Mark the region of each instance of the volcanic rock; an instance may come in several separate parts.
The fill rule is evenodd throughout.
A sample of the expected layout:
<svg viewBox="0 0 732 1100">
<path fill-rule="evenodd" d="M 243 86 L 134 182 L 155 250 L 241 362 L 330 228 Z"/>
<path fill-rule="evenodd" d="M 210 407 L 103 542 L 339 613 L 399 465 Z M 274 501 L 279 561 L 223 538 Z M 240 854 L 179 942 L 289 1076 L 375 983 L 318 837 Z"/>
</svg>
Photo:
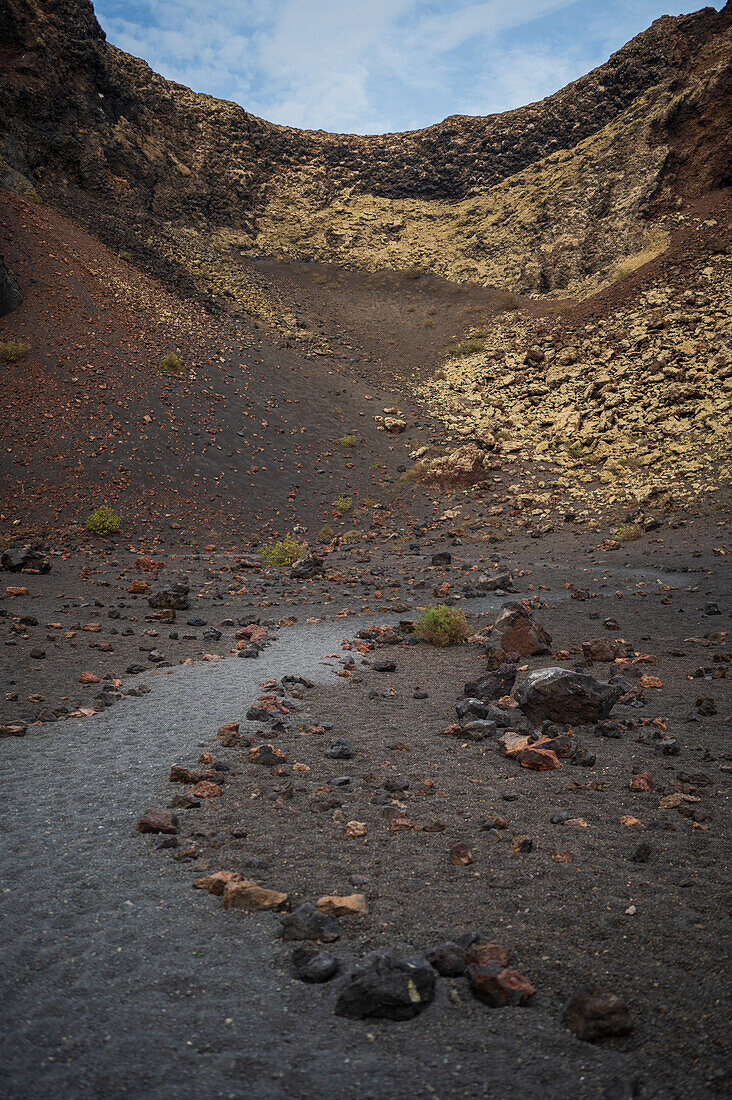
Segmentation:
<svg viewBox="0 0 732 1100">
<path fill-rule="evenodd" d="M 222 898 L 223 907 L 227 909 L 235 908 L 248 912 L 281 908 L 287 901 L 288 897 L 287 893 L 267 889 L 250 880 L 243 880 L 237 881 L 229 881 L 224 888 Z"/>
<path fill-rule="evenodd" d="M 350 915 L 368 915 L 368 908 L 364 894 L 354 894 L 345 896 L 326 895 L 317 900 L 316 907 L 319 912 L 331 914 L 338 917 Z"/>
<path fill-rule="evenodd" d="M 333 942 L 339 938 L 340 934 L 338 923 L 332 916 L 319 912 L 312 903 L 306 902 L 281 918 L 281 935 L 284 940 L 311 940 L 323 942 Z"/>
<path fill-rule="evenodd" d="M 179 582 L 163 588 L 148 597 L 148 605 L 153 609 L 184 610 L 190 608 L 189 585 L 183 582 Z"/>
<path fill-rule="evenodd" d="M 581 724 L 594 722 L 607 717 L 621 693 L 619 686 L 596 680 L 589 675 L 558 667 L 552 667 L 530 672 L 520 692 L 520 708 L 533 722 L 548 719 L 556 722 Z"/>
<path fill-rule="evenodd" d="M 139 820 L 136 827 L 138 832 L 145 833 L 154 833 L 175 834 L 178 830 L 178 818 L 173 814 L 169 812 L 150 808 Z"/>
<path fill-rule="evenodd" d="M 325 568 L 323 559 L 312 553 L 311 553 L 297 561 L 292 566 L 290 572 L 291 577 L 297 579 L 310 579 L 323 573 Z"/>
<path fill-rule="evenodd" d="M 531 983 L 516 971 L 505 967 L 500 960 L 491 960 L 468 965 L 467 975 L 474 997 L 493 1007 L 501 1007 L 505 1005 L 519 1005 L 525 1003 L 537 992 Z"/>
<path fill-rule="evenodd" d="M 50 562 L 38 551 L 27 545 L 20 547 L 12 547 L 4 550 L 0 556 L 0 566 L 2 570 L 15 573 L 27 568 L 43 574 L 49 573 L 51 568 Z"/>
<path fill-rule="evenodd" d="M 489 634 L 491 645 L 503 655 L 531 656 L 548 652 L 552 639 L 551 635 L 538 621 L 531 611 L 519 602 L 512 602 L 504 605 Z"/>
<path fill-rule="evenodd" d="M 472 486 L 486 480 L 485 454 L 474 444 L 467 444 L 443 457 L 430 461 L 423 475 L 423 480 L 428 483 L 435 483 L 446 489 Z"/>
<path fill-rule="evenodd" d="M 615 994 L 604 991 L 595 985 L 589 985 L 580 989 L 571 999 L 565 1010 L 563 1018 L 567 1027 L 583 1040 L 591 1042 L 630 1034 L 633 1028 L 628 1009 L 624 1001 Z"/>
<path fill-rule="evenodd" d="M 315 945 L 304 943 L 294 949 L 291 960 L 295 975 L 299 980 L 310 983 L 323 983 L 330 980 L 339 970 L 339 961 L 334 955 Z"/>
<path fill-rule="evenodd" d="M 377 951 L 353 968 L 339 995 L 335 1010 L 335 1014 L 357 1018 L 380 1017 L 396 1020 L 406 1020 L 418 1015 L 435 998 L 436 972 L 422 956 L 407 959 L 387 951 Z"/>
</svg>

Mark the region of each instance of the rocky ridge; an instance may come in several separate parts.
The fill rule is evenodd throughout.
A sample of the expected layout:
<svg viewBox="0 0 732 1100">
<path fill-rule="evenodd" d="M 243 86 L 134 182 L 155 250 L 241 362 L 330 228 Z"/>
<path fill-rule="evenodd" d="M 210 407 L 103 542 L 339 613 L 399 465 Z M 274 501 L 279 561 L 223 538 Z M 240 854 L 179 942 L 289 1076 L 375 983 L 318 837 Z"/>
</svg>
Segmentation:
<svg viewBox="0 0 732 1100">
<path fill-rule="evenodd" d="M 4 76 L 0 81 L 0 152 L 3 184 L 66 206 L 118 249 L 126 250 L 191 291 L 199 278 L 169 239 L 171 225 L 211 248 L 213 232 L 248 254 L 324 260 L 357 266 L 409 268 L 417 264 L 445 276 L 543 293 L 589 290 L 611 277 L 618 260 L 666 246 L 663 236 L 648 230 L 647 217 L 655 201 L 697 196 L 729 183 L 730 10 L 705 9 L 691 16 L 660 19 L 596 70 L 539 103 L 488 118 L 453 117 L 419 132 L 364 137 L 299 131 L 266 123 L 234 104 L 196 94 L 153 73 L 145 63 L 107 44 L 88 0 L 10 1 L 2 16 Z"/>
</svg>

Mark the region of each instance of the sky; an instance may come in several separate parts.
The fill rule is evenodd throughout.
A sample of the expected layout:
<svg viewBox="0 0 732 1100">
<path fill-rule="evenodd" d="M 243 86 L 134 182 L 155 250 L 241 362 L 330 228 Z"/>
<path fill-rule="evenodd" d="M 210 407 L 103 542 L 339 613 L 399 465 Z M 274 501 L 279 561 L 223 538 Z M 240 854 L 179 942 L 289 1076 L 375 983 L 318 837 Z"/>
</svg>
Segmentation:
<svg viewBox="0 0 732 1100">
<path fill-rule="evenodd" d="M 608 56 L 661 15 L 697 10 L 703 1 L 682 7 L 665 0 L 401 0 L 95 0 L 96 14 L 111 43 L 147 61 L 154 70 L 197 91 L 237 102 L 253 114 L 279 124 L 334 132 L 371 133 L 395 132 L 427 126 L 453 114 L 484 115 L 517 107 L 543 98 L 607 60 Z"/>
</svg>

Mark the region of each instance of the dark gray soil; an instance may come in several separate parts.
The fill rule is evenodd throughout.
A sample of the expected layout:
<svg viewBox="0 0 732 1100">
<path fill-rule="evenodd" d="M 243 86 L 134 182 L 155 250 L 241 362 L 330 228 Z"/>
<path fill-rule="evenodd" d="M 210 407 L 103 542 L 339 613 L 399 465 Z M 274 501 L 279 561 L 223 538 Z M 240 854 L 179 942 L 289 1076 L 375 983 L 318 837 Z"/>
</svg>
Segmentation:
<svg viewBox="0 0 732 1100">
<path fill-rule="evenodd" d="M 728 625 L 726 578 L 711 547 L 722 544 L 717 529 L 702 540 L 683 531 L 667 532 L 664 547 L 642 543 L 607 555 L 576 551 L 573 561 L 552 544 L 501 547 L 501 561 L 532 570 L 516 583 L 522 597 L 542 589 L 539 616 L 553 633 L 555 650 L 604 633 L 601 620 L 612 614 L 637 651 L 657 655 L 662 689 L 647 689 L 644 709 L 615 708 L 623 719 L 665 718 L 682 751 L 675 758 L 656 755 L 650 729 L 607 740 L 581 730 L 580 742 L 598 755 L 595 767 L 531 773 L 500 756 L 495 742 L 469 743 L 443 736 L 464 681 L 484 667 L 478 647 L 440 652 L 425 646 L 374 651 L 395 660 L 397 672 L 379 674 L 360 664 L 349 682 L 334 677 L 342 642 L 366 622 L 393 622 L 412 613 L 332 619 L 340 601 L 319 610 L 329 622 L 305 624 L 317 601 L 294 608 L 299 618 L 255 662 L 232 659 L 154 671 L 133 680 L 153 688 L 145 698 L 127 698 L 95 717 L 29 727 L 27 737 L 2 741 L 5 782 L 2 907 L 6 949 L 3 971 L 4 1091 L 8 1095 L 191 1097 L 379 1096 L 566 1097 L 714 1097 L 724 1089 L 724 793 L 728 785 L 726 680 L 686 679 L 726 647 L 703 637 Z M 317 989 L 293 980 L 275 916 L 223 911 L 217 899 L 190 888 L 191 879 L 218 868 L 239 869 L 298 900 L 354 890 L 349 875 L 367 875 L 368 918 L 344 918 L 335 953 L 345 962 L 378 946 L 424 950 L 448 934 L 474 928 L 512 948 L 515 965 L 539 990 L 526 1008 L 492 1010 L 473 1000 L 465 981 L 439 980 L 436 1002 L 410 1023 L 345 1021 L 332 1015 L 338 982 Z M 286 751 L 295 797 L 278 805 L 276 791 L 287 781 L 213 739 L 220 723 L 243 719 L 266 678 L 305 674 L 315 681 L 289 731 L 271 742 Z M 192 766 L 204 749 L 232 767 L 223 797 L 184 812 L 181 845 L 191 837 L 201 856 L 187 864 L 133 829 L 147 806 L 165 807 L 182 788 L 166 780 L 173 762 Z M 562 1008 L 577 986 L 591 977 L 627 999 L 636 1027 L 632 1037 L 599 1045 L 582 1044 L 561 1023 Z M 352 776 L 342 814 L 369 823 L 369 841 L 345 839 L 342 824 L 306 808 L 311 791 L 343 773 Z M 372 794 L 394 775 L 408 777 L 407 814 L 417 823 L 440 819 L 445 831 L 390 833 Z M 708 829 L 658 804 L 661 795 L 679 789 L 693 793 Z M 328 760 L 322 750 L 338 734 L 354 742 L 354 760 Z M 471 844 L 474 864 L 453 867 L 447 850 L 457 839 Z M 632 794 L 627 781 L 635 771 L 651 771 L 657 790 Z M 491 811 L 509 821 L 497 842 L 480 825 Z M 718 713 L 691 723 L 700 693 L 714 698 Z M 549 817 L 564 809 L 587 821 L 587 828 L 552 825 Z M 335 727 L 331 733 L 298 736 L 309 715 Z M 469 544 L 452 551 L 469 563 L 491 555 Z M 509 841 L 520 834 L 534 839 L 531 853 L 511 852 Z M 572 601 L 565 580 L 598 595 L 585 602 Z M 641 839 L 652 845 L 647 864 L 629 860 Z M 703 606 L 716 599 L 725 615 L 706 616 Z M 557 865 L 550 856 L 570 849 L 574 862 Z M 289 605 L 274 600 L 264 614 L 285 614 Z M 459 574 L 459 567 L 436 573 L 429 585 Z M 620 825 L 623 813 L 640 818 L 642 827 Z M 292 772 L 295 761 L 309 764 L 311 773 Z M 593 779 L 609 784 L 601 791 L 586 789 Z M 249 834 L 234 842 L 231 826 Z M 686 561 L 697 573 L 675 572 Z M 412 699 L 418 685 L 429 699 Z M 434 795 L 420 786 L 433 778 Z"/>
</svg>

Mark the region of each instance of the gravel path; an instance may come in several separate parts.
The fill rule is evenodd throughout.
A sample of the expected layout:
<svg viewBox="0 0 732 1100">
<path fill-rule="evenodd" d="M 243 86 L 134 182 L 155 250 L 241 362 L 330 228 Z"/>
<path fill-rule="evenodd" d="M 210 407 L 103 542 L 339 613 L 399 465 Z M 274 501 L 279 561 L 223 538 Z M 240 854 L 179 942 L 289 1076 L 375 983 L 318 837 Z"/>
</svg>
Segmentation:
<svg viewBox="0 0 732 1100">
<path fill-rule="evenodd" d="M 168 763 L 209 744 L 216 726 L 244 712 L 260 679 L 289 672 L 323 680 L 322 656 L 336 647 L 353 620 L 292 628 L 255 662 L 232 659 L 156 675 L 150 696 L 127 700 L 93 719 L 73 720 L 3 744 L 5 784 L 2 857 L 2 924 L 7 945 L 1 980 L 3 1012 L 2 1085 L 6 1097 L 229 1097 L 508 1096 L 518 1087 L 522 1097 L 598 1097 L 618 1073 L 625 1082 L 631 1076 L 623 1055 L 582 1046 L 557 1024 L 553 1031 L 522 1012 L 520 1032 L 503 1012 L 485 1013 L 480 1047 L 451 1020 L 445 982 L 432 1009 L 410 1023 L 349 1022 L 332 1017 L 331 992 L 295 984 L 279 964 L 284 952 L 273 934 L 273 917 L 225 913 L 206 895 L 191 890 L 186 876 L 168 860 L 150 857 L 151 842 L 134 833 L 135 818 L 146 805 L 165 805 L 171 794 L 166 779 Z"/>
</svg>

